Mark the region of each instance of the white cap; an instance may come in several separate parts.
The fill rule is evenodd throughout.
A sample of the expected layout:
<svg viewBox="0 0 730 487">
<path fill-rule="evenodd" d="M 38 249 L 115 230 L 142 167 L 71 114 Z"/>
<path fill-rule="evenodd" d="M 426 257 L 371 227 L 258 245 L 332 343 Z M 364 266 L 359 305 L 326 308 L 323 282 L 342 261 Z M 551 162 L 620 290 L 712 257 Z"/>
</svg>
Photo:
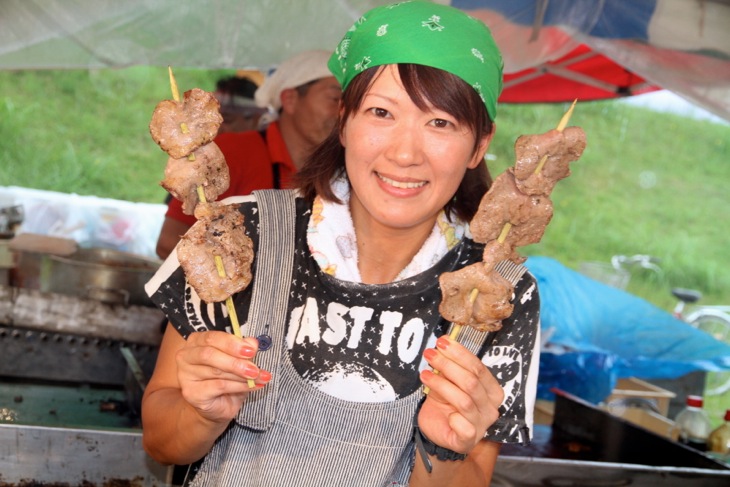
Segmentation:
<svg viewBox="0 0 730 487">
<path fill-rule="evenodd" d="M 313 50 L 302 52 L 282 62 L 271 75 L 266 78 L 263 83 L 255 92 L 255 102 L 260 107 L 265 107 L 277 111 L 281 108 L 281 92 L 286 89 L 297 87 L 318 79 L 333 76 L 328 67 L 327 63 L 332 53 L 325 50 Z"/>
</svg>

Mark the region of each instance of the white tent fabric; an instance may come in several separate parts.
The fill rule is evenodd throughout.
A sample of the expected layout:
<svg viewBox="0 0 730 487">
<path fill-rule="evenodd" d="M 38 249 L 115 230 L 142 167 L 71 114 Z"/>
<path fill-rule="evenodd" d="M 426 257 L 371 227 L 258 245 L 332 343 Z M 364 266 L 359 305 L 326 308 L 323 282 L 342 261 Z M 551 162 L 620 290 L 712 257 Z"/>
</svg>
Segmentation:
<svg viewBox="0 0 730 487">
<path fill-rule="evenodd" d="M 267 70 L 294 53 L 311 48 L 333 49 L 345 30 L 366 10 L 392 1 L 388 0 L 209 0 L 185 2 L 166 0 L 1 0 L 0 5 L 0 69 L 93 69 L 139 65 L 216 68 L 255 68 Z M 439 3 L 449 3 L 483 20 L 492 30 L 505 58 L 506 74 L 537 67 L 560 74 L 559 68 L 545 66 L 583 44 L 630 70 L 651 83 L 674 92 L 730 122 L 730 0 L 446 0 Z M 576 80 L 583 76 L 565 67 L 563 74 Z"/>
</svg>

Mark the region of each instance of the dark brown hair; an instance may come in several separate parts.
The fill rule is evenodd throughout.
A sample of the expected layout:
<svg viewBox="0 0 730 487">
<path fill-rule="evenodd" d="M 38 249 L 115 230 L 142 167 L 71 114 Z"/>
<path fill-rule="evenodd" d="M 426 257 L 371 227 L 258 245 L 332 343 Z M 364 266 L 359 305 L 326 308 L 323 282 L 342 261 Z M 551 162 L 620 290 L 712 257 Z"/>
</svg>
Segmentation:
<svg viewBox="0 0 730 487">
<path fill-rule="evenodd" d="M 475 136 L 473 153 L 477 152 L 481 139 L 493 131 L 493 123 L 487 113 L 483 102 L 475 90 L 455 75 L 439 69 L 415 64 L 398 64 L 401 82 L 415 105 L 424 110 L 429 104 L 452 115 L 461 123 L 467 124 Z M 324 142 L 311 155 L 293 180 L 306 200 L 312 202 L 317 194 L 329 201 L 340 202 L 331 189 L 331 180 L 345 173 L 345 151 L 340 142 L 340 136 L 349 117 L 359 109 L 368 90 L 382 70 L 382 67 L 373 67 L 364 71 L 352 80 L 343 93 L 341 114 L 336 127 Z M 447 216 L 452 212 L 465 221 L 470 221 L 476 212 L 482 197 L 492 182 L 485 162 L 472 169 L 468 169 L 454 197 L 444 208 Z"/>
</svg>

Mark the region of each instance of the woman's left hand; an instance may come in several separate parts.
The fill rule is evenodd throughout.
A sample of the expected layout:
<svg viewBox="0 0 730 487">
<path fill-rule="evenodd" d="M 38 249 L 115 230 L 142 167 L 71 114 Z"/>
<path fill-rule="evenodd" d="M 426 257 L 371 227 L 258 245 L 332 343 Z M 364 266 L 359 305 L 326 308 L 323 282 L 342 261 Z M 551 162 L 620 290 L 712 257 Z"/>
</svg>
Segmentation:
<svg viewBox="0 0 730 487">
<path fill-rule="evenodd" d="M 437 341 L 436 349 L 428 349 L 424 351 L 424 356 L 433 369 L 438 371 L 425 370 L 421 372 L 421 379 L 424 385 L 431 389 L 419 412 L 418 423 L 423 434 L 436 444 L 460 453 L 469 453 L 482 439 L 486 431 L 499 417 L 498 409 L 505 397 L 501 386 L 481 360 L 467 349 L 447 336 L 442 336 Z"/>
</svg>

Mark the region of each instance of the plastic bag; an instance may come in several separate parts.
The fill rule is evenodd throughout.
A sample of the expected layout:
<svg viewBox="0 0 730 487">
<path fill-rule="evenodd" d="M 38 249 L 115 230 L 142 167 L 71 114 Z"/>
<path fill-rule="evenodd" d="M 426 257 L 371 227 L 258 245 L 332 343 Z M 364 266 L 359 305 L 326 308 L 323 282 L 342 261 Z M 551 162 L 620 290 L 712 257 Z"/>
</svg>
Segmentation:
<svg viewBox="0 0 730 487">
<path fill-rule="evenodd" d="M 730 370 L 730 346 L 674 317 L 669 313 L 634 295 L 598 282 L 566 267 L 553 259 L 542 257 L 530 257 L 525 264 L 538 281 L 541 303 L 541 319 L 542 329 L 551 333 L 550 343 L 564 346 L 573 351 L 606 353 L 616 355 L 615 371 L 618 378 L 625 378 L 634 376 L 649 379 L 673 379 L 697 370 L 711 371 Z"/>
<path fill-rule="evenodd" d="M 613 390 L 617 381 L 617 372 L 615 366 L 617 358 L 614 354 L 599 352 L 561 352 L 542 351 L 540 357 L 540 368 L 537 393 L 538 398 L 552 401 L 555 399 L 551 389 L 555 387 L 572 394 L 592 403 L 597 404 L 604 400 Z"/>
<path fill-rule="evenodd" d="M 16 233 L 34 233 L 74 239 L 81 247 L 101 247 L 114 249 L 157 259 L 156 243 L 164 218 L 167 207 L 163 204 L 139 203 L 92 196 L 85 196 L 25 188 L 0 186 L 0 201 L 24 206 L 24 220 Z"/>
</svg>

